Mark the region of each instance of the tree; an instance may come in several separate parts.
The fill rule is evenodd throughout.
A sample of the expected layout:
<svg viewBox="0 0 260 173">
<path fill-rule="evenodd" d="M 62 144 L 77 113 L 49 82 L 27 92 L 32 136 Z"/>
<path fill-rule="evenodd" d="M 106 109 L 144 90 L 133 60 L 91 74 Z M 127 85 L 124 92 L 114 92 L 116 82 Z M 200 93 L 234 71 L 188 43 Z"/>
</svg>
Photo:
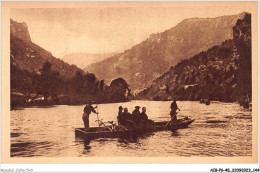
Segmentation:
<svg viewBox="0 0 260 173">
<path fill-rule="evenodd" d="M 97 83 L 96 76 L 92 73 L 88 73 L 90 74 L 86 74 L 84 77 L 84 85 L 85 93 L 89 95 L 91 95 L 96 94 L 97 90 L 97 85 L 96 81 Z"/>
<path fill-rule="evenodd" d="M 74 78 L 73 79 L 73 84 L 72 82 L 73 87 L 76 91 L 76 93 L 81 94 L 83 94 L 84 88 L 84 77 L 82 72 L 81 71 L 77 71 Z"/>
<path fill-rule="evenodd" d="M 252 57 L 251 53 L 252 49 L 251 42 L 251 14 L 246 13 L 244 19 L 242 20 L 238 20 L 236 26 L 233 27 L 233 32 L 234 42 L 237 48 L 237 51 L 239 55 L 238 65 L 237 78 L 239 89 L 240 98 L 249 96 L 251 99 L 252 93 L 252 72 L 251 61 Z"/>
<path fill-rule="evenodd" d="M 111 101 L 114 102 L 120 102 L 129 101 L 130 91 L 129 86 L 126 81 L 122 78 L 116 78 L 118 79 L 114 79 L 111 83 L 110 85 L 111 97 Z"/>
<path fill-rule="evenodd" d="M 59 72 L 51 70 L 52 65 L 50 62 L 46 61 L 43 65 L 40 71 L 41 71 L 40 81 L 41 85 L 40 93 L 42 93 L 43 94 L 45 103 L 47 103 L 48 100 L 47 100 L 49 96 L 53 96 L 57 95 L 57 91 L 58 92 L 60 88 L 60 84 L 62 80 L 60 76 Z"/>
<path fill-rule="evenodd" d="M 22 93 L 25 97 L 26 102 L 28 102 L 31 98 L 32 102 L 35 98 L 37 98 L 39 90 L 39 75 L 35 74 L 37 73 L 32 73 L 27 71 L 18 69 L 18 68 L 13 65 L 11 65 L 11 90 L 14 91 Z"/>
</svg>

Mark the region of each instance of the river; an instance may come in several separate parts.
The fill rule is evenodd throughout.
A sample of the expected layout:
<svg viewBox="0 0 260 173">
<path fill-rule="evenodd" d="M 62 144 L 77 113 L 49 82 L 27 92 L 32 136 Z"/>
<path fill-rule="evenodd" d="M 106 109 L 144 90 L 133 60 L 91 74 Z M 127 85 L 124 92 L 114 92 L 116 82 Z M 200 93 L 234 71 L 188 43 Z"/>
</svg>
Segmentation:
<svg viewBox="0 0 260 173">
<path fill-rule="evenodd" d="M 74 106 L 61 105 L 44 108 L 27 108 L 11 111 L 11 157 L 85 157 L 96 156 L 94 157 L 121 156 L 135 157 L 142 156 L 170 156 L 174 157 L 179 156 L 252 156 L 252 112 L 239 106 L 238 104 L 232 103 L 213 102 L 208 106 L 199 102 L 185 101 L 176 102 L 181 110 L 178 114 L 178 118 L 187 116 L 196 120 L 187 129 L 180 129 L 174 132 L 168 131 L 164 131 L 152 133 L 132 139 L 98 139 L 90 141 L 90 143 L 84 143 L 84 139 L 75 138 L 74 128 L 83 127 L 82 116 L 84 105 Z M 129 111 L 132 111 L 136 105 L 147 107 L 147 113 L 150 119 L 157 121 L 169 121 L 170 101 L 133 101 L 124 103 L 98 104 L 99 117 L 106 121 L 116 121 L 117 112 L 119 106 L 128 107 Z M 96 114 L 91 114 L 90 119 L 90 126 L 97 126 L 95 121 L 97 118 Z"/>
</svg>

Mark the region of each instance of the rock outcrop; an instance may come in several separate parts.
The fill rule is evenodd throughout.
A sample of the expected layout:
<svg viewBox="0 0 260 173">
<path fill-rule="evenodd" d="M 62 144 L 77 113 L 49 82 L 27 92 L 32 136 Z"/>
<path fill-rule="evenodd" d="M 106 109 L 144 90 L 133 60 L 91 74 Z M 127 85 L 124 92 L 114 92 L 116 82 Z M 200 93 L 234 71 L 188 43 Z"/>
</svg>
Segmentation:
<svg viewBox="0 0 260 173">
<path fill-rule="evenodd" d="M 21 23 L 16 22 L 11 19 L 10 22 L 10 28 L 11 38 L 18 38 L 28 43 L 31 43 L 31 39 L 29 33 L 27 24 L 25 22 Z"/>
</svg>

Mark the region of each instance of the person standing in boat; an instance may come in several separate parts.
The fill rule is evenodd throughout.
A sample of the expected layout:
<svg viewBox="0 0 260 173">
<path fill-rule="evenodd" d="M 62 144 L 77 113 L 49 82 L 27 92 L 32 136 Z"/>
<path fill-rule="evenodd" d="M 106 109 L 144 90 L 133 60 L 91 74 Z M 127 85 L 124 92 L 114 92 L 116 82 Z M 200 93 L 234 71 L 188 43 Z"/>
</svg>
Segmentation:
<svg viewBox="0 0 260 173">
<path fill-rule="evenodd" d="M 181 109 L 179 109 L 177 104 L 175 99 L 174 101 L 173 99 L 173 102 L 171 104 L 171 110 L 170 114 L 172 122 L 177 121 L 177 110 L 181 111 L 179 110 Z"/>
<path fill-rule="evenodd" d="M 88 131 L 89 129 L 89 116 L 91 113 L 92 112 L 96 114 L 97 114 L 96 110 L 94 110 L 98 107 L 96 106 L 97 107 L 93 107 L 91 102 L 85 106 L 83 111 L 84 111 L 82 118 L 84 123 L 85 130 Z"/>
<path fill-rule="evenodd" d="M 121 121 L 122 121 L 123 117 L 123 107 L 121 106 L 119 106 L 118 110 L 119 108 L 119 110 L 117 118 L 118 122 L 119 125 Z"/>
</svg>

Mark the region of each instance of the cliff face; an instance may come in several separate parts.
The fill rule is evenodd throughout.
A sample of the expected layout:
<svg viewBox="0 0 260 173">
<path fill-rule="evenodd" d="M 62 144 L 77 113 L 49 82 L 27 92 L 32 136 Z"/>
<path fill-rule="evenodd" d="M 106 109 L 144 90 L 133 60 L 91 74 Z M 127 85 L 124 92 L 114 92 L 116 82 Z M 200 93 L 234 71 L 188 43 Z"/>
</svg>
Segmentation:
<svg viewBox="0 0 260 173">
<path fill-rule="evenodd" d="M 98 77 L 110 81 L 117 77 L 122 77 L 127 80 L 133 90 L 138 90 L 150 86 L 153 80 L 157 78 L 167 71 L 171 66 L 175 65 L 182 60 L 187 58 L 220 43 L 225 40 L 233 38 L 232 28 L 236 23 L 237 19 L 242 18 L 244 13 L 238 15 L 217 17 L 218 18 L 207 18 L 203 19 L 199 18 L 187 19 L 183 21 L 174 27 L 164 32 L 150 35 L 150 37 L 144 41 L 128 50 L 103 61 L 87 66 L 84 70 L 95 73 Z"/>
<path fill-rule="evenodd" d="M 77 70 L 82 71 L 82 70 L 78 68 L 74 65 L 70 65 L 64 62 L 63 61 L 52 56 L 52 54 L 39 46 L 31 42 L 30 36 L 28 30 L 27 24 L 25 23 L 19 23 L 12 20 L 11 19 L 10 25 L 11 23 L 10 30 L 10 52 L 11 64 L 19 69 L 28 71 L 29 72 L 39 72 L 39 71 L 42 66 L 44 62 L 49 61 L 52 65 L 53 70 L 58 71 L 61 75 L 61 76 L 66 78 L 70 78 L 74 76 Z"/>
<path fill-rule="evenodd" d="M 13 37 L 21 39 L 28 43 L 31 43 L 31 39 L 29 33 L 27 24 L 25 22 L 21 23 L 16 22 L 11 19 L 10 22 L 10 28 L 11 38 Z"/>
<path fill-rule="evenodd" d="M 154 81 L 150 88 L 144 90 L 137 95 L 138 100 L 139 99 L 168 100 L 169 99 L 175 98 L 179 100 L 198 100 L 201 98 L 210 98 L 211 100 L 228 101 L 233 101 L 237 100 L 241 92 L 241 85 L 238 83 L 244 83 L 251 78 L 251 74 L 245 72 L 242 78 L 240 74 L 246 71 L 251 71 L 248 65 L 245 68 L 245 64 L 243 61 L 251 62 L 251 46 L 251 31 L 251 22 L 246 22 L 249 15 L 245 15 L 245 19 L 239 21 L 234 28 L 234 39 L 224 41 L 220 46 L 215 46 L 188 59 L 182 61 Z"/>
</svg>

